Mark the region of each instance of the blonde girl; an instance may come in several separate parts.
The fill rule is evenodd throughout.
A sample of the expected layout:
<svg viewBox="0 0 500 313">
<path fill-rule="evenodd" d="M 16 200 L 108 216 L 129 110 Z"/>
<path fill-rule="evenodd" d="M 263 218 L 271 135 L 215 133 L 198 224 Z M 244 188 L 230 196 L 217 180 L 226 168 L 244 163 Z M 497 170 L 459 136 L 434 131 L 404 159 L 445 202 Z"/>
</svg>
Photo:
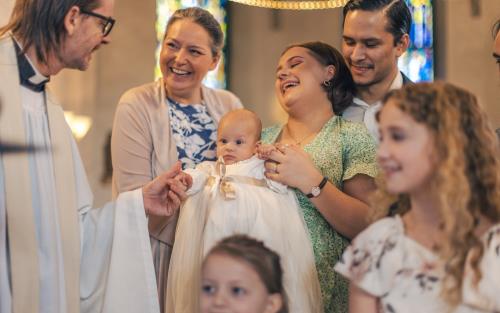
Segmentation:
<svg viewBox="0 0 500 313">
<path fill-rule="evenodd" d="M 413 85 L 389 93 L 379 114 L 380 144 L 377 155 L 382 174 L 378 182 L 379 190 L 374 202 L 379 216 L 386 216 L 390 206 L 397 202 L 401 214 L 380 219 L 360 234 L 352 243 L 335 269 L 350 280 L 350 312 L 491 312 L 500 310 L 500 203 L 500 177 L 498 159 L 499 146 L 493 131 L 488 124 L 487 118 L 473 93 L 443 82 Z"/>
</svg>

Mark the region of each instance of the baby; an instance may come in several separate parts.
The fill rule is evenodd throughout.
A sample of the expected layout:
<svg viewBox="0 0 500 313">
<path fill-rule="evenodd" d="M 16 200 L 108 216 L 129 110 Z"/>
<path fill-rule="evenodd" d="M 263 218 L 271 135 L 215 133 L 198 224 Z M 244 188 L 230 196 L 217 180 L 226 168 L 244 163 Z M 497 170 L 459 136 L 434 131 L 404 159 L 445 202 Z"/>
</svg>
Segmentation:
<svg viewBox="0 0 500 313">
<path fill-rule="evenodd" d="M 217 141 L 217 162 L 203 162 L 194 169 L 185 171 L 193 177 L 193 186 L 187 191 L 190 196 L 181 208 L 168 278 L 167 299 L 167 312 L 195 312 L 199 306 L 193 292 L 198 289 L 202 259 L 215 244 L 225 237 L 236 234 L 244 234 L 262 241 L 268 246 L 279 253 L 282 258 L 285 275 L 285 289 L 290 298 L 290 312 L 321 312 L 321 297 L 312 248 L 297 201 L 293 192 L 286 187 L 265 177 L 264 161 L 256 156 L 262 126 L 259 118 L 252 111 L 242 109 L 229 112 L 219 122 Z"/>
<path fill-rule="evenodd" d="M 229 165 L 245 160 L 250 159 L 256 152 L 256 148 L 259 143 L 262 126 L 260 120 L 255 113 L 245 109 L 239 109 L 230 112 L 222 117 L 219 124 L 217 136 L 217 157 L 223 160 L 224 164 Z"/>
<path fill-rule="evenodd" d="M 256 152 L 258 146 L 262 152 L 260 154 L 268 154 L 275 149 L 273 145 L 262 145 L 260 142 L 260 136 L 262 128 L 261 122 L 257 115 L 251 111 L 244 109 L 239 109 L 230 112 L 222 117 L 218 129 L 216 154 L 219 162 L 202 162 L 195 170 L 189 169 L 185 171 L 194 178 L 194 185 L 188 190 L 188 195 L 192 195 L 198 192 L 205 187 L 207 180 L 212 176 L 228 177 L 227 170 L 231 171 L 231 181 L 247 184 L 267 187 L 277 192 L 283 193 L 287 193 L 287 186 L 266 178 L 264 175 L 264 170 L 263 161 L 257 157 Z M 225 179 L 221 184 L 228 187 L 224 192 L 224 196 L 228 199 L 236 199 L 235 191 L 231 190 L 229 182 Z M 244 175 L 245 179 L 241 179 Z"/>
</svg>

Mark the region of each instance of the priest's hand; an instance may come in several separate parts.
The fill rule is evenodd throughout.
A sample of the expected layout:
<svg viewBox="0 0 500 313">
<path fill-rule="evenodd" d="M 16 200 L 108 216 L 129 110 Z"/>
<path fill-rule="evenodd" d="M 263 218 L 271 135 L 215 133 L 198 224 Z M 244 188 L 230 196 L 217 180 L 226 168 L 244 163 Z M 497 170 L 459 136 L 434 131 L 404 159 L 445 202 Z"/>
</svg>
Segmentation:
<svg viewBox="0 0 500 313">
<path fill-rule="evenodd" d="M 192 180 L 190 176 L 181 171 L 181 163 L 177 162 L 172 168 L 157 177 L 142 188 L 144 205 L 146 214 L 160 216 L 172 216 L 179 208 L 181 203 L 187 196 L 185 192 L 192 186 Z M 182 180 L 178 178 L 182 176 Z"/>
</svg>

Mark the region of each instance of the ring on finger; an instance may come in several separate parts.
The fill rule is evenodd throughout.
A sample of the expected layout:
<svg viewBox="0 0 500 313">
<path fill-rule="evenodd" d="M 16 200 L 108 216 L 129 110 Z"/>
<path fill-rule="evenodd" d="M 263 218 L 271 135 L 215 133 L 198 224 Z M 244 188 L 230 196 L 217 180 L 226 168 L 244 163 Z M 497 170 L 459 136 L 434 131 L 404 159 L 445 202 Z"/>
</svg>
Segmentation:
<svg viewBox="0 0 500 313">
<path fill-rule="evenodd" d="M 276 172 L 277 168 L 277 163 L 273 162 L 272 165 L 273 163 L 272 171 L 275 172 Z"/>
</svg>

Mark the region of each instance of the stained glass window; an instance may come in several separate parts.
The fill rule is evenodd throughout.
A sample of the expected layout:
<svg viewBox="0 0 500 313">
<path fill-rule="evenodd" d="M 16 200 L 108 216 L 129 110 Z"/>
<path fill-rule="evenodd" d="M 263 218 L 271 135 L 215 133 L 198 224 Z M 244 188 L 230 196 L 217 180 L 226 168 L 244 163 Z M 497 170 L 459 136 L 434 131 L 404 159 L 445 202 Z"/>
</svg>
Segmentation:
<svg viewBox="0 0 500 313">
<path fill-rule="evenodd" d="M 412 14 L 413 20 L 410 33 L 410 46 L 406 53 L 399 58 L 399 67 L 413 82 L 426 81 L 432 81 L 434 77 L 433 31 L 433 10 L 431 0 L 406 0 Z"/>
<path fill-rule="evenodd" d="M 226 8 L 227 0 L 156 0 L 157 4 L 157 12 L 156 31 L 158 44 L 156 51 L 156 57 L 155 78 L 161 77 L 161 71 L 158 64 L 159 56 L 165 29 L 167 22 L 174 11 L 178 9 L 196 6 L 208 10 L 217 20 L 220 24 L 223 32 L 225 43 L 227 36 L 227 15 Z M 204 80 L 204 84 L 210 87 L 217 88 L 226 88 L 226 79 L 225 66 L 226 58 L 223 52 L 223 54 L 216 69 L 208 73 Z"/>
</svg>

